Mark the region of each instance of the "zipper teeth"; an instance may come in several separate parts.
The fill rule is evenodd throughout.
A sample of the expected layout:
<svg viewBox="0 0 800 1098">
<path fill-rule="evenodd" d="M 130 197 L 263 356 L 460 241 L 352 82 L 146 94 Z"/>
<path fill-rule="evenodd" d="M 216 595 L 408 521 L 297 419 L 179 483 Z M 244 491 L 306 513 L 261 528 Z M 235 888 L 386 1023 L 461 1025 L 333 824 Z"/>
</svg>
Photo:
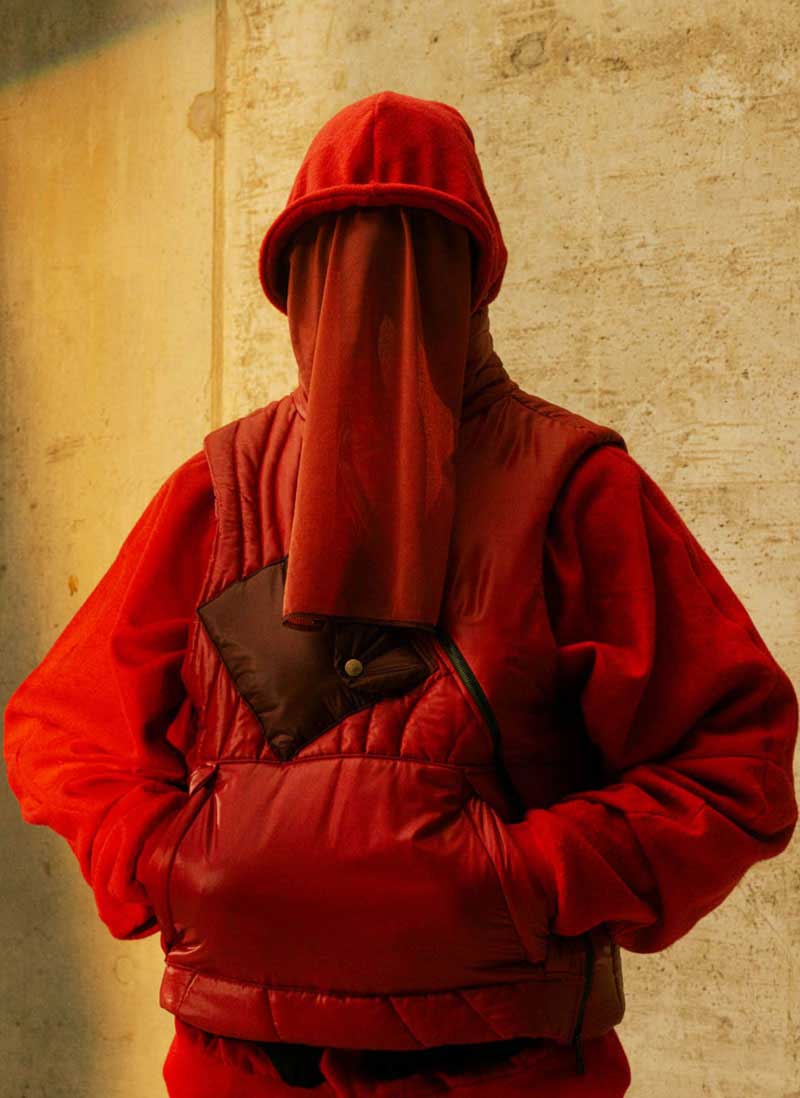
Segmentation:
<svg viewBox="0 0 800 1098">
<path fill-rule="evenodd" d="M 496 768 L 512 806 L 512 818 L 523 819 L 525 812 L 525 805 L 508 772 L 502 757 L 502 742 L 500 729 L 490 704 L 480 683 L 453 639 L 441 627 L 437 627 L 436 634 L 478 706 L 490 731 L 493 743 Z"/>
<path fill-rule="evenodd" d="M 586 960 L 586 977 L 585 977 L 575 1030 L 575 1039 L 581 1034 L 582 1025 L 587 1001 L 591 989 L 593 973 L 594 949 L 588 931 L 585 938 L 587 959 Z"/>
<path fill-rule="evenodd" d="M 484 718 L 491 729 L 496 743 L 499 736 L 499 728 L 483 689 L 455 643 L 448 635 L 439 630 L 439 637 L 447 650 L 448 654 L 471 691 L 483 714 Z"/>
</svg>

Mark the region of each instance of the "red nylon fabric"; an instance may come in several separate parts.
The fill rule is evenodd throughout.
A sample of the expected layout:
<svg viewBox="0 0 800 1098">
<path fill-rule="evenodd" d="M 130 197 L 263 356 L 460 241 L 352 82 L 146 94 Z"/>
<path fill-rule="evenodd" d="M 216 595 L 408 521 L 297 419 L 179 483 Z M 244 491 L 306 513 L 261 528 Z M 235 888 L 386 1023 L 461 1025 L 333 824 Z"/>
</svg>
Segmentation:
<svg viewBox="0 0 800 1098">
<path fill-rule="evenodd" d="M 376 208 L 354 207 L 304 223 L 291 246 L 287 313 L 306 412 L 284 597 L 284 624 L 298 628 L 322 627 L 325 617 L 433 628 L 439 616 L 455 502 L 454 457 L 462 408 L 480 388 L 480 372 L 474 369 L 477 335 L 470 341 L 471 246 L 468 231 L 431 210 L 388 206 Z"/>
</svg>

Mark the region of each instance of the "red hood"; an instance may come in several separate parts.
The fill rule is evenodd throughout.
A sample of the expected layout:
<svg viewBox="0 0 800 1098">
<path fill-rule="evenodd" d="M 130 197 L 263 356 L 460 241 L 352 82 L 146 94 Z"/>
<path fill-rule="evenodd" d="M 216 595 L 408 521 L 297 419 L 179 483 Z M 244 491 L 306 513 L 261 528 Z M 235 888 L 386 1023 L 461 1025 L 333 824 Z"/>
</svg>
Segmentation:
<svg viewBox="0 0 800 1098">
<path fill-rule="evenodd" d="M 266 296 L 285 315 L 288 271 L 285 252 L 291 234 L 305 221 L 322 213 L 351 206 L 398 204 L 430 208 L 470 230 L 475 240 L 477 257 L 471 313 L 492 301 L 499 292 L 507 261 L 507 253 L 496 214 L 486 190 L 472 132 L 464 118 L 452 105 L 384 90 L 349 104 L 326 122 L 312 140 L 283 209 L 266 232 L 260 248 L 259 277 Z"/>
</svg>

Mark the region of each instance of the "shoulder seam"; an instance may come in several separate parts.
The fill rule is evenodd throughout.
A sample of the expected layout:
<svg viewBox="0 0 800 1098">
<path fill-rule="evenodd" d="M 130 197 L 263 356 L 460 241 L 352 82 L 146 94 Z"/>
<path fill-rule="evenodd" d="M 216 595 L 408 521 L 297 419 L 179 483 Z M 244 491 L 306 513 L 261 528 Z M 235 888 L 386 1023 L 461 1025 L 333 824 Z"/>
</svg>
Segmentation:
<svg viewBox="0 0 800 1098">
<path fill-rule="evenodd" d="M 611 431 L 615 434 L 621 434 L 616 428 L 602 424 L 588 424 L 576 422 L 570 417 L 580 415 L 580 413 L 573 413 L 568 409 L 563 408 L 559 411 L 554 408 L 552 411 L 546 411 L 544 407 L 531 404 L 517 393 L 511 393 L 511 397 L 531 412 L 551 420 L 563 422 L 565 426 L 595 434 L 604 433 Z"/>
</svg>

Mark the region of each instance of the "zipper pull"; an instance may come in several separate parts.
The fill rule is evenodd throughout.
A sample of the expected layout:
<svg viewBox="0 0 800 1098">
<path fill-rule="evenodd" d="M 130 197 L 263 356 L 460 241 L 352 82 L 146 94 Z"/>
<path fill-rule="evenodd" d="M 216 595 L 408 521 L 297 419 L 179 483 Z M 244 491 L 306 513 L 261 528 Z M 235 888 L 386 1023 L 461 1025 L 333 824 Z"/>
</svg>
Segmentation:
<svg viewBox="0 0 800 1098">
<path fill-rule="evenodd" d="M 200 788 L 208 783 L 215 774 L 218 768 L 218 762 L 208 762 L 200 765 L 194 769 L 190 776 L 188 786 L 188 791 L 190 795 Z"/>
<path fill-rule="evenodd" d="M 587 1002 L 592 983 L 595 954 L 591 931 L 586 931 L 583 936 L 586 952 L 584 982 L 573 1041 L 576 1058 L 576 1074 L 585 1074 L 585 1064 L 583 1054 L 583 1025 Z"/>
</svg>

